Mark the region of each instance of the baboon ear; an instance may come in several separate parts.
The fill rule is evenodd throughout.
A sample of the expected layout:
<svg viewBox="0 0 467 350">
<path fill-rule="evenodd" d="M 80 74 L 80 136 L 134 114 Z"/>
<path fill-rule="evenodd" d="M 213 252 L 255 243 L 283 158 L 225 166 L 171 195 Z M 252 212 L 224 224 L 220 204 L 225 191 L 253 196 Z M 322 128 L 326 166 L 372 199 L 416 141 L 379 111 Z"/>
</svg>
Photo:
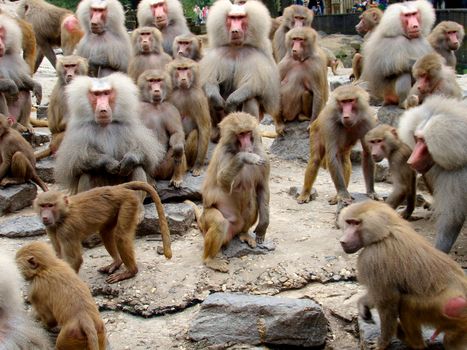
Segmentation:
<svg viewBox="0 0 467 350">
<path fill-rule="evenodd" d="M 35 257 L 32 256 L 28 258 L 27 261 L 29 265 L 32 269 L 38 269 L 36 268 L 40 265 L 37 262 Z"/>
<path fill-rule="evenodd" d="M 64 196 L 63 199 L 65 204 L 68 205 L 69 205 L 69 197 L 68 196 Z"/>
<path fill-rule="evenodd" d="M 391 132 L 396 139 L 398 138 L 398 136 L 397 129 L 393 127 L 392 129 L 391 127 Z"/>
</svg>

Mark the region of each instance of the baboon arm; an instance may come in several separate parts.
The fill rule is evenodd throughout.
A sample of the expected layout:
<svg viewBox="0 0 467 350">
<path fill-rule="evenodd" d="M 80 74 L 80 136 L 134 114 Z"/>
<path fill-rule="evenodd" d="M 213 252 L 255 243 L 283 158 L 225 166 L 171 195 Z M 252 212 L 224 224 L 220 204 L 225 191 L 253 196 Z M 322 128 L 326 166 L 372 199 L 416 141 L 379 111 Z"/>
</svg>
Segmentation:
<svg viewBox="0 0 467 350">
<path fill-rule="evenodd" d="M 233 156 L 228 159 L 222 160 L 219 169 L 217 176 L 217 180 L 222 187 L 226 192 L 230 192 L 232 183 L 236 177 L 243 167 L 245 163 L 242 161 L 241 154 L 245 152 L 240 152 Z"/>
<path fill-rule="evenodd" d="M 92 170 L 99 169 L 107 169 L 111 166 L 117 166 L 119 162 L 108 154 L 100 153 L 94 150 L 88 151 L 87 157 L 82 158 L 81 166 L 80 170 L 83 172 L 88 172 Z"/>
<path fill-rule="evenodd" d="M 220 88 L 218 84 L 212 83 L 206 83 L 204 87 L 205 92 L 208 99 L 212 102 L 214 107 L 224 107 L 225 102 L 223 98 L 220 93 Z"/>
<path fill-rule="evenodd" d="M 6 79 L 0 79 L 0 92 L 13 93 L 11 90 L 14 89 L 14 88 L 16 85 L 13 80 L 4 78 Z M 16 89 L 16 94 L 17 92 L 17 87 Z"/>
<path fill-rule="evenodd" d="M 247 100 L 253 97 L 254 97 L 252 90 L 248 84 L 244 84 L 230 94 L 226 101 L 226 109 L 229 111 L 235 111 L 237 107 L 238 106 Z"/>
<path fill-rule="evenodd" d="M 209 138 L 211 127 L 209 122 L 208 122 L 202 127 L 198 127 L 198 147 L 197 158 L 196 158 L 194 166 L 199 168 L 203 167 L 207 152 L 209 144 Z M 207 116 L 209 115 L 207 111 Z"/>
<path fill-rule="evenodd" d="M 38 105 L 39 104 L 41 103 L 42 95 L 42 89 L 41 85 L 32 79 L 29 75 L 25 74 L 21 74 L 20 77 L 21 80 L 24 85 L 28 90 L 33 91 L 34 94 L 37 100 Z"/>
<path fill-rule="evenodd" d="M 179 125 L 174 125 L 177 123 L 167 123 L 166 125 L 166 129 L 169 133 L 171 135 L 169 140 L 169 144 L 171 148 L 173 148 L 177 145 L 184 145 L 185 137 L 183 129 L 181 124 Z"/>
<path fill-rule="evenodd" d="M 372 196 L 375 194 L 374 185 L 374 163 L 371 156 L 369 151 L 364 144 L 365 144 L 362 139 L 362 145 L 363 149 L 362 156 L 362 168 L 365 182 L 366 190 L 367 194 Z"/>
<path fill-rule="evenodd" d="M 380 316 L 381 322 L 381 334 L 378 345 L 382 348 L 385 348 L 390 342 L 393 336 L 395 336 L 397 328 L 397 323 L 399 302 L 399 298 L 396 298 L 396 300 L 386 300 L 383 302 L 379 301 L 377 304 L 377 308 Z"/>
<path fill-rule="evenodd" d="M 261 184 L 257 190 L 257 197 L 259 212 L 259 216 L 258 223 L 254 231 L 256 235 L 256 240 L 261 243 L 264 241 L 264 237 L 267 229 L 269 225 L 269 203 L 270 197 L 269 188 Z"/>
</svg>

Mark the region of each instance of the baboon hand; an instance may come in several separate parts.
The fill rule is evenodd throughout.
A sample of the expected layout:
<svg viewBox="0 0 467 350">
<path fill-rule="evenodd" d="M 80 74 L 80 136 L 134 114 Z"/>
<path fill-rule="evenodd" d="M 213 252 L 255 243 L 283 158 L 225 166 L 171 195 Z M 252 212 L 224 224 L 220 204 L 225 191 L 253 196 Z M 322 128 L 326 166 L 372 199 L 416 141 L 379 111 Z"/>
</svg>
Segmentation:
<svg viewBox="0 0 467 350">
<path fill-rule="evenodd" d="M 238 155 L 239 155 L 241 160 L 246 164 L 257 165 L 263 165 L 267 162 L 257 154 L 256 153 L 244 152 L 239 152 Z"/>
<path fill-rule="evenodd" d="M 6 79 L 5 82 L 5 90 L 8 94 L 13 95 L 17 95 L 19 92 L 19 90 L 17 86 L 14 81 L 10 79 Z"/>
<path fill-rule="evenodd" d="M 120 170 L 120 163 L 116 160 L 108 160 L 110 161 L 106 162 L 105 167 L 106 172 L 110 173 L 111 174 L 118 174 Z"/>
<path fill-rule="evenodd" d="M 130 175 L 133 170 L 135 169 L 138 164 L 138 161 L 134 154 L 128 153 L 123 157 L 123 158 L 120 163 L 120 167 L 119 174 L 121 176 L 126 176 Z"/>
<path fill-rule="evenodd" d="M 377 192 L 370 192 L 366 194 L 368 195 L 367 196 L 371 199 L 378 201 L 380 200 L 380 197 L 375 193 Z"/>
</svg>

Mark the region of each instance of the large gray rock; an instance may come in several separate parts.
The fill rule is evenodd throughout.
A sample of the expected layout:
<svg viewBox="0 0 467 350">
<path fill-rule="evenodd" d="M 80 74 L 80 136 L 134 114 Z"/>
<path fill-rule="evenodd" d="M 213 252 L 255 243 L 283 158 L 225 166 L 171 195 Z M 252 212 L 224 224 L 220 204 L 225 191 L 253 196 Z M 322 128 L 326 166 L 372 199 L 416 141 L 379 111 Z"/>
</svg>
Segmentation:
<svg viewBox="0 0 467 350">
<path fill-rule="evenodd" d="M 178 204 L 164 204 L 165 215 L 166 215 L 170 231 L 172 235 L 182 235 L 186 233 L 194 221 L 195 220 L 193 207 L 187 204 L 182 203 Z M 138 225 L 136 236 L 143 236 L 152 235 L 160 232 L 159 218 L 156 211 L 155 205 L 152 203 L 144 206 L 145 210 L 144 220 Z"/>
<path fill-rule="evenodd" d="M 4 214 L 22 209 L 31 205 L 37 194 L 37 188 L 33 183 L 27 182 L 29 183 L 22 184 L 3 187 L 0 187 L 0 215 L 4 215 Z"/>
<path fill-rule="evenodd" d="M 165 202 L 181 202 L 187 199 L 197 201 L 202 199 L 202 185 L 204 180 L 205 174 L 205 169 L 201 175 L 202 176 L 195 177 L 190 174 L 192 173 L 187 173 L 180 188 L 176 188 L 169 185 L 169 181 L 157 181 L 157 190 L 162 201 Z"/>
<path fill-rule="evenodd" d="M 22 136 L 34 147 L 38 147 L 48 142 L 50 142 L 50 134 L 35 130 L 34 134 L 28 133 L 23 133 Z"/>
<path fill-rule="evenodd" d="M 387 182 L 391 183 L 390 177 L 389 164 L 386 158 L 380 162 L 375 164 L 375 182 Z"/>
<path fill-rule="evenodd" d="M 390 126 L 398 127 L 400 117 L 405 111 L 405 110 L 393 105 L 387 105 L 389 106 L 384 106 L 378 109 L 377 116 L 378 120 L 382 123 L 392 125 Z"/>
<path fill-rule="evenodd" d="M 307 128 L 310 122 L 306 121 L 302 122 L 295 121 L 285 124 L 285 134 L 275 138 L 270 148 L 270 152 L 285 160 L 300 160 L 304 162 L 308 162 L 309 152 L 309 132 Z"/>
<path fill-rule="evenodd" d="M 46 234 L 45 228 L 36 215 L 21 215 L 6 219 L 0 223 L 0 237 L 17 238 L 38 236 Z"/>
<path fill-rule="evenodd" d="M 246 242 L 241 242 L 237 235 L 223 250 L 223 253 L 226 257 L 231 258 L 235 257 L 238 258 L 248 255 L 264 255 L 270 252 L 275 250 L 275 243 L 271 240 L 265 240 L 262 244 L 258 244 L 255 248 L 250 247 Z"/>
<path fill-rule="evenodd" d="M 36 107 L 36 115 L 37 119 L 45 119 L 47 118 L 48 106 L 49 105 L 40 105 Z"/>
<path fill-rule="evenodd" d="M 301 346 L 305 347 L 322 346 L 325 342 L 327 334 L 327 321 L 321 307 L 312 300 L 250 295 L 227 293 L 216 293 L 208 296 L 201 305 L 200 312 L 196 315 L 189 331 L 189 337 L 193 340 L 217 345 L 230 344 L 249 344 L 256 345 L 261 344 Z"/>
<path fill-rule="evenodd" d="M 38 161 L 36 164 L 36 168 L 38 176 L 44 181 L 48 183 L 55 183 L 54 174 L 55 159 L 52 157 L 48 157 Z"/>
<path fill-rule="evenodd" d="M 332 75 L 327 77 L 329 78 L 328 79 L 330 90 L 331 91 L 335 90 L 338 87 L 344 85 L 350 84 L 350 80 L 349 75 L 335 75 L 337 76 Z"/>
</svg>

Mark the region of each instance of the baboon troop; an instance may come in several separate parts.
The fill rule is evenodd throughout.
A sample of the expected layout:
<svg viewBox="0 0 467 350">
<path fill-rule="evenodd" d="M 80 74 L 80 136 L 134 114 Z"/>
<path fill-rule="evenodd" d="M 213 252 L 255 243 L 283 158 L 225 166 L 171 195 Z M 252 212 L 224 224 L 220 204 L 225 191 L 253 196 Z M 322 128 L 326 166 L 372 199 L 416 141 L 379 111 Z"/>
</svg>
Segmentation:
<svg viewBox="0 0 467 350">
<path fill-rule="evenodd" d="M 269 3 L 256 0 L 213 0 L 208 7 L 188 9 L 182 0 L 145 0 L 132 2 L 130 11 L 119 0 L 81 0 L 74 12 L 41 0 L 11 1 L 17 14 L 0 4 L 0 232 L 0 242 L 16 236 L 8 231 L 16 224 L 29 225 L 28 215 L 8 214 L 31 205 L 40 230 L 32 226 L 27 241 L 8 243 L 0 255 L 0 349 L 10 350 L 92 350 L 111 349 L 121 327 L 112 326 L 114 314 L 99 312 L 110 308 L 103 298 L 113 298 L 111 309 L 150 316 L 174 312 L 179 305 L 190 305 L 189 293 L 200 299 L 206 292 L 239 291 L 255 294 L 276 293 L 314 281 L 315 271 L 305 266 L 311 258 L 323 263 L 331 258 L 351 269 L 350 281 L 360 283 L 352 321 L 375 323 L 373 340 L 360 339 L 362 348 L 391 349 L 396 339 L 412 349 L 426 349 L 436 340 L 447 350 L 467 350 L 467 276 L 465 270 L 465 223 L 467 216 L 467 103 L 463 81 L 458 75 L 465 33 L 463 24 L 454 22 L 448 10 L 439 19 L 430 0 L 390 1 L 388 7 L 368 1 L 364 11 L 353 14 L 355 37 L 348 39 L 355 56 L 349 57 L 323 31 L 321 16 L 323 1 L 296 3 L 284 8 L 279 17 L 271 18 Z M 38 82 L 44 56 L 52 64 L 55 81 L 52 90 Z M 276 269 L 297 264 L 305 273 L 291 272 L 302 280 L 275 278 Z M 269 333 L 268 324 L 259 324 L 251 332 Z M 136 29 L 127 28 L 130 13 L 137 16 Z M 329 240 L 324 246 L 314 228 L 323 230 Z M 186 283 L 194 291 L 181 294 L 177 289 Z M 303 178 L 302 188 L 284 187 Z M 152 291 L 140 296 L 141 283 Z M 197 29 L 186 17 L 195 14 Z M 173 335 L 186 325 L 179 325 L 168 333 Z M 199 25 L 205 23 L 206 34 L 199 34 Z M 334 12 L 325 0 L 326 14 Z M 46 108 L 46 120 L 38 119 Z M 352 41 L 360 39 L 361 49 Z M 340 348 L 338 341 L 329 348 Z M 119 347 L 132 348 L 130 342 Z"/>
</svg>

